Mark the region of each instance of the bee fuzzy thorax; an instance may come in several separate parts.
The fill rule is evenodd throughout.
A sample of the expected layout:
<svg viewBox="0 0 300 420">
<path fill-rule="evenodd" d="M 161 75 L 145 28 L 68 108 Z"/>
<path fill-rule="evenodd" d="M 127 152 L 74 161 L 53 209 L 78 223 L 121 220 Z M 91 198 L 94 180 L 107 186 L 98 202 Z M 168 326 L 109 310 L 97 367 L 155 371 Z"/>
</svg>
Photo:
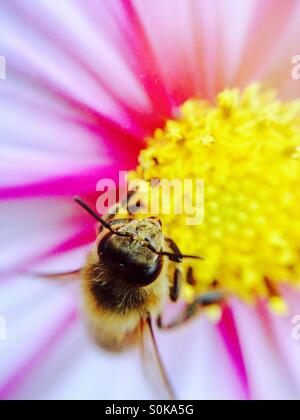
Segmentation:
<svg viewBox="0 0 300 420">
<path fill-rule="evenodd" d="M 132 341 L 139 329 L 141 320 L 146 319 L 150 315 L 156 317 L 160 314 L 168 297 L 169 289 L 168 271 L 170 263 L 166 257 L 158 255 L 149 249 L 144 243 L 149 244 L 158 251 L 162 250 L 164 245 L 164 238 L 159 223 L 150 220 L 135 220 L 125 224 L 118 229 L 119 233 L 130 236 L 115 235 L 106 230 L 102 232 L 95 245 L 82 272 L 84 302 L 89 324 L 98 342 L 103 346 L 110 349 L 117 350 Z"/>
</svg>

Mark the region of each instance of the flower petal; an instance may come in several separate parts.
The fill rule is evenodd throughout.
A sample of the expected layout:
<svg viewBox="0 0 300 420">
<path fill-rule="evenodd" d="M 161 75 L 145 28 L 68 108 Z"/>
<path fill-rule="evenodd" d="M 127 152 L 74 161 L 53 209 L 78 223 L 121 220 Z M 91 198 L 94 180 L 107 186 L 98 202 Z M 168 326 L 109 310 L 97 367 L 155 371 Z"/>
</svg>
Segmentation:
<svg viewBox="0 0 300 420">
<path fill-rule="evenodd" d="M 79 322 L 73 304 L 74 294 L 72 290 L 56 283 L 50 284 L 41 281 L 19 278 L 14 282 L 6 283 L 1 286 L 0 302 L 1 312 L 6 319 L 7 335 L 7 340 L 1 343 L 0 351 L 2 363 L 0 369 L 0 399 L 139 399 L 146 399 L 159 397 L 145 378 L 140 363 L 139 348 L 133 349 L 123 354 L 116 355 L 105 352 L 93 343 L 88 335 L 84 322 Z"/>
<path fill-rule="evenodd" d="M 268 400 L 279 399 L 298 399 L 300 391 L 290 374 L 275 339 L 269 322 L 266 322 L 267 318 L 263 317 L 261 311 L 254 311 L 254 308 L 248 307 L 240 303 L 235 302 L 233 310 L 237 321 L 237 325 L 249 378 L 251 394 L 254 399 Z M 285 330 L 291 335 L 290 330 Z"/>
<path fill-rule="evenodd" d="M 62 339 L 66 330 L 73 323 L 76 318 L 76 313 L 69 295 L 61 293 L 55 288 L 45 287 L 45 284 L 37 284 L 36 280 L 30 284 L 27 280 L 23 283 L 19 278 L 18 281 L 1 286 L 1 312 L 6 322 L 6 340 L 1 343 L 1 359 L 2 361 L 0 371 L 0 399 L 7 399 L 12 397 L 17 388 L 30 373 L 34 366 L 40 362 L 48 353 L 58 340 Z"/>
<path fill-rule="evenodd" d="M 244 357 L 242 352 L 240 340 L 238 334 L 235 320 L 232 312 L 230 308 L 227 307 L 223 309 L 223 315 L 221 320 L 218 326 L 220 333 L 224 341 L 226 348 L 230 355 L 237 374 L 241 383 L 242 388 L 246 399 L 250 399 L 251 398 L 249 386 L 249 382 L 247 369 L 246 369 Z"/>
<path fill-rule="evenodd" d="M 16 206 L 16 201 L 0 202 L 1 224 L 1 237 L 0 242 L 1 256 L 0 271 L 1 275 L 11 270 L 12 273 L 16 273 L 43 258 L 57 255 L 60 251 L 66 251 L 72 248 L 79 247 L 94 240 L 95 234 L 93 221 L 83 219 L 85 224 L 77 222 L 75 226 L 73 221 L 79 210 L 73 203 L 71 199 L 69 204 L 62 200 L 34 200 L 24 201 Z M 69 242 L 72 237 L 72 243 Z M 64 244 L 59 247 L 58 244 Z"/>
<path fill-rule="evenodd" d="M 203 316 L 181 327 L 158 335 L 158 341 L 162 356 L 178 397 L 181 399 L 207 399 L 211 400 L 218 399 L 245 399 L 245 394 L 240 382 L 234 370 L 230 356 L 227 352 L 220 334 L 206 318 Z"/>
</svg>

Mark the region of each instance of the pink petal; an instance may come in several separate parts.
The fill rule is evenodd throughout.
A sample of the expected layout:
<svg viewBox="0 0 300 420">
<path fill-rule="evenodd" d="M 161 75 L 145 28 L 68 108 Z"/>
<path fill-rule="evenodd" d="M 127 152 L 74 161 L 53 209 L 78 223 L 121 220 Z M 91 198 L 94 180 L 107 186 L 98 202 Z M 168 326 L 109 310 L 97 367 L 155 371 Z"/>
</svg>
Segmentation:
<svg viewBox="0 0 300 420">
<path fill-rule="evenodd" d="M 119 180 L 119 165 L 115 164 L 112 165 L 102 166 L 86 169 L 83 171 L 73 173 L 61 176 L 50 178 L 26 185 L 19 185 L 0 188 L 0 200 L 6 200 L 37 197 L 55 197 L 66 196 L 72 198 L 72 196 L 82 194 L 93 193 L 96 189 L 98 181 L 109 178 L 116 182 Z"/>
<path fill-rule="evenodd" d="M 248 374 L 251 396 L 255 399 L 298 399 L 300 391 L 292 377 L 276 341 L 269 322 L 265 316 L 262 316 L 262 313 L 237 302 L 234 305 L 234 312 L 244 357 Z"/>
<path fill-rule="evenodd" d="M 223 316 L 220 322 L 218 327 L 225 344 L 226 348 L 230 355 L 234 366 L 242 386 L 246 400 L 251 398 L 249 386 L 249 382 L 248 375 L 243 354 L 235 320 L 232 312 L 230 308 L 226 307 L 223 311 Z"/>
<path fill-rule="evenodd" d="M 112 115 L 122 115 L 128 122 L 138 126 L 139 121 L 143 121 L 147 126 L 147 115 L 149 111 L 149 105 L 145 93 L 127 68 L 127 61 L 121 59 L 119 51 L 114 51 L 103 37 L 103 31 L 101 27 L 93 27 L 83 14 L 79 14 L 77 8 L 69 2 L 64 2 L 64 10 L 53 7 L 51 2 L 35 2 L 30 8 L 26 5 L 14 0 L 4 9 L 3 29 L 2 50 L 10 64 L 10 68 L 18 69 L 20 73 L 27 74 L 30 68 L 30 74 L 35 77 L 43 75 L 48 82 L 69 94 L 76 100 L 80 100 L 99 113 L 101 110 L 110 111 Z M 63 12 L 70 17 L 68 21 L 60 19 Z M 23 27 L 23 22 L 31 24 Z M 62 28 L 58 32 L 57 28 Z M 76 40 L 74 44 L 74 36 Z"/>
<path fill-rule="evenodd" d="M 109 399 L 134 398 L 141 399 L 158 398 L 159 396 L 144 376 L 138 348 L 118 355 L 107 353 L 96 346 L 87 333 L 87 329 L 84 321 L 78 322 L 76 312 L 73 308 L 73 297 L 72 288 L 57 284 L 36 280 L 18 278 L 18 281 L 7 283 L 0 285 L 0 306 L 7 323 L 7 341 L 1 342 L 0 391 L 1 398 L 18 399 Z"/>
<path fill-rule="evenodd" d="M 280 66 L 283 61 L 289 67 L 291 58 L 290 56 L 287 63 L 285 57 L 281 55 L 290 47 L 290 42 L 285 37 L 294 18 L 299 24 L 299 4 L 293 0 L 288 0 L 284 2 L 277 0 L 266 0 L 263 2 L 255 1 L 255 5 L 243 47 L 243 53 L 240 58 L 240 67 L 234 82 L 237 85 L 244 85 L 253 80 L 259 80 L 264 79 L 270 84 L 279 86 L 273 76 L 273 81 L 268 74 L 268 70 L 274 73 L 278 70 L 275 67 Z M 283 39 L 285 41 L 280 49 L 281 52 L 276 63 L 272 60 L 274 52 L 278 52 L 278 48 Z M 290 79 L 291 70 L 282 75 L 286 80 Z M 297 41 L 295 36 L 294 41 Z"/>
<path fill-rule="evenodd" d="M 199 318 L 179 328 L 166 332 L 158 333 L 158 341 L 160 349 L 167 371 L 175 388 L 178 398 L 183 399 L 196 400 L 232 399 L 236 400 L 245 398 L 245 394 L 238 377 L 234 371 L 231 358 L 223 341 L 219 333 L 207 319 L 203 316 L 199 316 Z"/>
<path fill-rule="evenodd" d="M 81 210 L 74 204 L 72 199 L 70 202 L 55 199 L 57 200 L 25 200 L 16 206 L 16 201 L 0 202 L 1 226 L 1 234 L 0 243 L 1 255 L 0 270 L 1 276 L 10 270 L 14 273 L 21 269 L 23 269 L 43 258 L 52 256 L 69 249 L 82 246 L 87 243 L 91 243 L 95 238 L 94 221 L 83 218 Z M 82 222 L 77 222 L 74 226 L 73 219 L 75 215 L 80 215 Z"/>
<path fill-rule="evenodd" d="M 2 361 L 0 371 L 0 399 L 6 399 L 11 398 L 19 385 L 30 375 L 33 368 L 44 360 L 50 350 L 57 342 L 63 338 L 66 331 L 76 319 L 76 313 L 69 297 L 65 296 L 55 288 L 50 288 L 37 284 L 35 280 L 30 287 L 29 281 L 23 282 L 19 279 L 14 285 L 11 283 L 6 287 L 7 293 L 4 286 L 1 286 L 1 303 L 2 313 L 6 321 L 7 337 L 6 341 L 1 342 L 1 359 Z M 34 302 L 26 301 L 24 292 L 19 294 L 18 291 L 22 291 L 22 285 L 26 286 L 26 289 L 30 288 L 31 294 L 34 293 L 37 299 Z M 15 288 L 16 301 L 21 300 L 23 306 L 13 306 L 14 302 L 12 296 Z M 37 291 L 43 291 L 48 290 L 46 294 L 38 296 Z M 4 299 L 8 294 L 10 297 L 8 306 Z"/>
<path fill-rule="evenodd" d="M 300 396 L 300 340 L 296 340 L 293 336 L 293 330 L 296 326 L 293 322 L 294 318 L 300 316 L 299 305 L 299 290 L 285 288 L 282 292 L 289 305 L 289 311 L 287 317 L 276 317 L 269 313 L 265 314 L 269 326 L 272 331 L 273 337 L 282 359 L 282 362 L 290 376 L 291 380 L 298 391 L 298 396 Z"/>
</svg>

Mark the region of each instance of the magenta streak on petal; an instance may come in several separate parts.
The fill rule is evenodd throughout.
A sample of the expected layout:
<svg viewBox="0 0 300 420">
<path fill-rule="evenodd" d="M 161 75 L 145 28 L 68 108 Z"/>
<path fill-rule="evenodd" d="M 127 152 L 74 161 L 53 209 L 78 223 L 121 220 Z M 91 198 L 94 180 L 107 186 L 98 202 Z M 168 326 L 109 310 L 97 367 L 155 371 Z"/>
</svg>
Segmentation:
<svg viewBox="0 0 300 420">
<path fill-rule="evenodd" d="M 297 390 L 298 386 L 293 369 L 291 365 L 287 360 L 287 355 L 284 350 L 284 347 L 277 334 L 274 327 L 274 321 L 272 320 L 270 311 L 265 303 L 259 300 L 257 307 L 257 313 L 261 321 L 262 326 L 265 331 L 265 338 L 269 341 L 269 345 L 272 349 L 276 355 L 278 362 L 279 366 L 282 366 L 288 380 L 291 385 L 291 389 Z"/>
<path fill-rule="evenodd" d="M 69 238 L 54 247 L 53 247 L 45 252 L 35 255 L 28 259 L 19 263 L 18 266 L 14 265 L 9 272 L 0 272 L 0 283 L 3 283 L 11 280 L 9 279 L 17 273 L 23 273 L 30 272 L 30 267 L 33 265 L 38 264 L 48 259 L 73 250 L 93 243 L 96 239 L 96 235 L 95 230 L 93 225 L 89 225 L 86 229 L 81 229 L 74 234 Z M 81 269 L 82 267 L 75 266 L 74 269 L 75 270 Z"/>
<path fill-rule="evenodd" d="M 82 127 L 87 129 L 91 132 L 99 137 L 99 141 L 103 136 L 103 143 L 112 157 L 120 162 L 129 162 L 131 169 L 137 161 L 137 156 L 141 148 L 145 145 L 144 138 L 140 136 L 141 132 L 137 133 L 133 127 L 125 122 L 120 121 L 118 122 L 94 109 L 84 103 L 73 97 L 66 91 L 54 85 L 51 81 L 45 80 L 43 76 L 33 75 L 26 72 L 26 67 L 20 71 L 11 63 L 10 73 L 14 72 L 17 77 L 24 78 L 27 84 L 32 83 L 35 89 L 38 87 L 50 94 L 55 98 L 67 106 L 72 110 L 77 112 L 80 117 L 79 121 Z M 27 68 L 30 68 L 29 63 Z"/>
<path fill-rule="evenodd" d="M 1 92 L 1 94 L 9 99 L 30 109 L 36 113 L 40 113 L 45 116 L 49 117 L 58 118 L 67 123 L 74 124 L 83 128 L 92 134 L 95 139 L 97 139 L 99 145 L 103 150 L 103 145 L 105 145 L 107 149 L 107 154 L 111 157 L 123 162 L 129 167 L 136 164 L 136 157 L 141 149 L 145 144 L 143 137 L 133 140 L 130 133 L 124 128 L 122 132 L 119 126 L 117 131 L 115 126 L 112 125 L 112 121 L 108 118 L 105 126 L 99 118 L 100 117 L 91 118 L 72 116 L 57 109 L 51 108 L 44 104 L 43 105 L 33 102 L 27 98 L 19 97 L 9 92 Z M 103 142 L 99 142 L 99 137 L 104 136 L 107 142 L 103 139 Z M 82 104 L 82 112 L 86 106 Z M 129 143 L 132 147 L 128 147 Z"/>
<path fill-rule="evenodd" d="M 65 55 L 66 55 L 83 69 L 96 83 L 100 87 L 121 106 L 124 112 L 128 115 L 132 122 L 136 122 L 139 121 L 144 123 L 147 127 L 150 123 L 148 116 L 144 113 L 140 113 L 126 103 L 119 95 L 117 98 L 113 88 L 113 84 L 109 85 L 101 76 L 101 73 L 96 72 L 89 64 L 89 62 L 83 60 L 78 50 L 71 45 L 68 45 L 68 41 L 64 39 L 63 31 L 52 31 L 42 24 L 40 19 L 38 19 L 18 3 L 16 12 L 19 16 L 20 13 L 24 15 L 24 18 L 29 24 L 35 30 L 48 41 L 51 41 L 57 48 L 62 49 Z M 15 3 L 12 7 L 16 8 Z"/>
<path fill-rule="evenodd" d="M 156 57 L 139 16 L 131 0 L 119 0 L 127 17 L 127 23 L 128 27 L 121 27 L 121 30 L 123 30 L 126 47 L 131 49 L 131 55 L 134 60 L 135 71 L 146 92 L 150 95 L 154 107 L 158 115 L 167 117 L 172 115 L 173 106 L 169 95 L 166 90 L 158 64 Z"/>
<path fill-rule="evenodd" d="M 25 81 L 27 85 L 31 84 L 34 89 L 38 89 L 43 93 L 47 93 L 60 102 L 68 106 L 72 111 L 76 111 L 80 117 L 84 117 L 86 121 L 97 123 L 101 129 L 101 126 L 108 131 L 112 130 L 114 134 L 121 135 L 131 141 L 139 143 L 141 142 L 140 133 L 137 133 L 133 125 L 124 127 L 122 126 L 122 122 L 113 120 L 112 118 L 91 107 L 87 104 L 74 97 L 71 93 L 60 87 L 54 84 L 51 80 L 46 78 L 43 74 L 34 73 L 27 70 L 30 66 L 30 62 L 25 63 L 26 64 L 21 67 L 16 63 L 11 60 L 10 70 L 11 74 L 20 79 Z M 23 64 L 24 64 L 25 58 L 24 57 Z"/>
<path fill-rule="evenodd" d="M 219 331 L 223 340 L 228 351 L 242 385 L 246 400 L 247 399 L 251 399 L 251 395 L 248 376 L 245 362 L 242 351 L 237 328 L 232 311 L 227 305 L 223 311 L 223 315 L 221 320 L 218 326 Z"/>
<path fill-rule="evenodd" d="M 258 71 L 260 67 L 258 64 L 262 65 L 268 62 L 269 58 L 274 52 L 274 46 L 284 37 L 285 33 L 289 28 L 289 23 L 294 15 L 297 13 L 298 2 L 293 0 L 265 0 L 262 2 L 253 2 L 256 6 L 248 29 L 247 39 L 245 41 L 243 49 L 243 55 L 240 62 L 240 68 L 235 78 L 239 85 L 247 84 L 250 80 L 259 76 Z M 287 78 L 290 76 L 287 73 Z"/>
<path fill-rule="evenodd" d="M 13 399 L 14 394 L 18 388 L 35 368 L 45 359 L 47 355 L 64 336 L 66 332 L 73 324 L 76 320 L 78 316 L 77 308 L 71 308 L 53 328 L 50 332 L 48 336 L 39 346 L 31 356 L 9 376 L 5 383 L 0 386 L 0 400 L 4 400 Z"/>
<path fill-rule="evenodd" d="M 223 72 L 222 67 L 225 65 L 220 56 L 220 51 L 223 40 L 221 35 L 222 29 L 219 21 L 220 17 L 220 8 L 218 3 L 212 1 L 202 2 L 195 2 L 191 1 L 190 8 L 190 14 L 191 26 L 193 33 L 193 37 L 195 49 L 195 58 L 199 75 L 201 75 L 201 79 L 199 82 L 200 89 L 198 96 L 213 100 L 220 89 L 224 87 L 222 80 Z M 208 42 L 210 47 L 206 49 Z"/>
<path fill-rule="evenodd" d="M 204 43 L 205 38 L 203 33 L 204 29 L 200 23 L 198 8 L 198 4 L 194 2 L 191 2 L 188 8 L 189 12 L 190 23 L 190 27 L 193 35 L 194 53 L 195 59 L 195 68 L 193 77 L 196 85 L 195 89 L 196 95 L 194 96 L 209 98 L 209 90 L 206 81 L 207 77 L 205 73 L 210 70 L 206 65 L 207 60 L 205 56 L 205 47 Z"/>
<path fill-rule="evenodd" d="M 58 176 L 26 185 L 22 185 L 0 188 L 0 200 L 17 199 L 24 199 L 36 197 L 47 198 L 51 197 L 70 196 L 89 193 L 96 191 L 96 185 L 100 180 L 109 178 L 118 184 L 119 170 L 121 170 L 118 164 L 105 165 L 107 166 L 89 168 L 82 171 L 78 171 L 73 174 Z"/>
<path fill-rule="evenodd" d="M 93 226 L 90 227 L 84 231 L 82 230 L 70 238 L 47 253 L 44 257 L 49 258 L 54 256 L 58 254 L 65 253 L 77 248 L 93 243 L 96 239 L 96 235 L 95 230 Z"/>
</svg>

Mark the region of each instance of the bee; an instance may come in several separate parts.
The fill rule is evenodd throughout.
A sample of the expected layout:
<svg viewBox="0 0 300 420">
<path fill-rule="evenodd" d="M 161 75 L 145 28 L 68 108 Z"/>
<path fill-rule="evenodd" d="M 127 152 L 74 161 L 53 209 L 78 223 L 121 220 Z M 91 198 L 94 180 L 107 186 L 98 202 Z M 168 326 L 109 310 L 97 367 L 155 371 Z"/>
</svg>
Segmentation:
<svg viewBox="0 0 300 420">
<path fill-rule="evenodd" d="M 174 301 L 178 299 L 180 284 L 180 271 L 175 265 L 179 263 L 185 258 L 197 258 L 195 257 L 182 255 L 175 243 L 170 239 L 166 239 L 163 234 L 161 221 L 153 217 L 142 219 L 127 218 L 108 221 L 100 217 L 79 198 L 75 201 L 93 216 L 100 223 L 101 227 L 95 244 L 82 271 L 83 288 L 85 305 L 91 328 L 98 341 L 102 346 L 111 350 L 118 350 L 132 340 L 140 326 L 141 322 L 159 318 L 169 297 Z"/>
<path fill-rule="evenodd" d="M 153 331 L 152 320 L 156 320 L 159 328 L 171 328 L 188 320 L 199 306 L 206 306 L 214 303 L 219 300 L 219 296 L 212 296 L 196 300 L 192 305 L 188 305 L 185 311 L 179 319 L 168 325 L 163 324 L 161 315 L 168 300 L 176 302 L 179 298 L 182 281 L 182 272 L 179 266 L 185 258 L 199 259 L 203 257 L 183 255 L 173 240 L 164 236 L 162 222 L 157 217 L 137 218 L 132 214 L 124 219 L 114 217 L 118 214 L 121 205 L 117 205 L 106 215 L 101 217 L 78 197 L 74 200 L 100 224 L 96 241 L 83 268 L 79 271 L 51 276 L 53 278 L 80 275 L 82 283 L 84 307 L 90 329 L 97 342 L 104 348 L 113 351 L 119 351 L 137 340 L 142 334 L 144 345 L 148 346 L 151 340 L 157 364 L 162 377 L 170 395 L 174 395 L 161 361 Z M 187 282 L 191 282 L 192 273 L 189 269 Z M 147 337 L 151 339 L 146 344 Z"/>
</svg>

